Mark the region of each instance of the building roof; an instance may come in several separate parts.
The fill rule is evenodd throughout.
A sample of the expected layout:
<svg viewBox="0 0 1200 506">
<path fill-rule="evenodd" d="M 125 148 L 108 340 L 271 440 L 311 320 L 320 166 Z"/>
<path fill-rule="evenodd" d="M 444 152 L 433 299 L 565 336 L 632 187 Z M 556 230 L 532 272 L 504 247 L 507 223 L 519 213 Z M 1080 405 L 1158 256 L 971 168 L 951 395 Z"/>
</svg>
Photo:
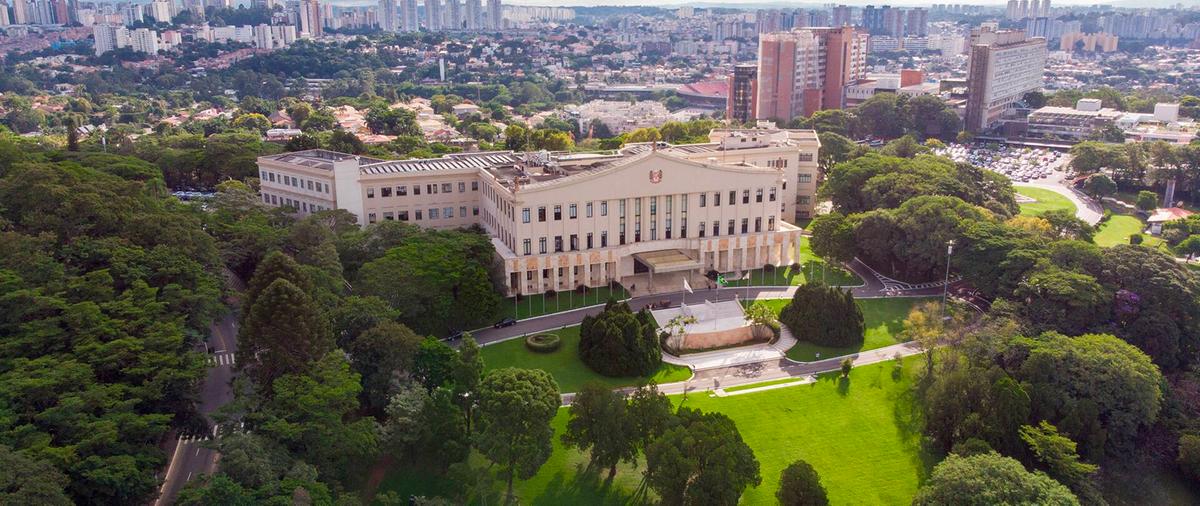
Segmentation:
<svg viewBox="0 0 1200 506">
<path fill-rule="evenodd" d="M 519 158 L 510 151 L 497 151 L 493 152 L 458 153 L 446 155 L 440 158 L 385 161 L 363 165 L 359 168 L 362 174 L 377 174 L 466 169 L 488 168 L 498 166 L 510 166 L 520 162 Z"/>
<path fill-rule="evenodd" d="M 1152 223 L 1159 223 L 1184 219 L 1196 213 L 1177 207 L 1172 207 L 1170 208 L 1157 208 L 1152 215 L 1148 218 L 1147 222 Z"/>
<path fill-rule="evenodd" d="M 715 80 L 684 84 L 675 91 L 681 95 L 705 97 L 710 98 L 727 98 L 729 95 L 729 85 L 727 80 Z"/>
<path fill-rule="evenodd" d="M 301 151 L 265 156 L 260 158 L 279 162 L 298 165 L 324 170 L 332 171 L 334 162 L 356 158 L 362 163 L 378 163 L 384 160 L 320 149 L 311 150 Z"/>
</svg>

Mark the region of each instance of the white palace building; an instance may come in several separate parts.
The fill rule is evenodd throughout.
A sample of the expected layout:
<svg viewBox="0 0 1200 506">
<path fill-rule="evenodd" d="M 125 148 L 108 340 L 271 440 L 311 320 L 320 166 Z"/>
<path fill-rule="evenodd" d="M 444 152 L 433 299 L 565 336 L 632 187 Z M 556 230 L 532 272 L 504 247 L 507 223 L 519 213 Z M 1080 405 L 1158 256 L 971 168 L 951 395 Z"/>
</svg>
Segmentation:
<svg viewBox="0 0 1200 506">
<path fill-rule="evenodd" d="M 509 295 L 569 290 L 582 285 L 597 287 L 616 281 L 628 285 L 647 274 L 685 276 L 697 281 L 708 270 L 726 272 L 799 262 L 801 230 L 793 222 L 812 215 L 818 175 L 818 138 L 812 130 L 754 129 L 711 131 L 709 144 L 633 144 L 610 153 L 548 153 L 480 152 L 451 154 L 441 158 L 388 161 L 322 150 L 314 150 L 259 157 L 261 197 L 270 206 L 290 206 L 302 214 L 328 209 L 344 209 L 356 215 L 363 226 L 383 220 L 397 220 L 428 227 L 450 228 L 479 225 L 491 235 Z"/>
</svg>

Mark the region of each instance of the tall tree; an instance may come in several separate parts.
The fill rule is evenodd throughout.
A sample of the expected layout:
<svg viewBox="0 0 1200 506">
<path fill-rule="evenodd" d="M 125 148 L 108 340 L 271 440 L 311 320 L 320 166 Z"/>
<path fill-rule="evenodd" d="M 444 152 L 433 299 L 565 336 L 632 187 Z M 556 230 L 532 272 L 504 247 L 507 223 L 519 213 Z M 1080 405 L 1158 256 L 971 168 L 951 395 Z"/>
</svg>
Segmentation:
<svg viewBox="0 0 1200 506">
<path fill-rule="evenodd" d="M 827 506 L 829 502 L 826 491 L 820 480 L 819 476 L 814 468 L 804 460 L 797 460 L 784 469 L 781 474 L 779 486 L 776 496 L 781 506 Z"/>
<path fill-rule="evenodd" d="M 1060 434 L 1055 425 L 1043 420 L 1036 426 L 1025 425 L 1020 428 L 1020 436 L 1037 458 L 1047 466 L 1049 475 L 1070 487 L 1078 493 L 1082 490 L 1091 490 L 1089 479 L 1100 467 L 1081 461 L 1076 451 L 1076 443 L 1069 438 Z"/>
<path fill-rule="evenodd" d="M 987 506 L 999 504 L 1027 504 L 1077 506 L 1080 502 L 1066 487 L 1040 472 L 1031 473 L 1015 460 L 992 452 L 966 457 L 952 454 L 936 466 L 926 483 L 920 488 L 913 502 L 914 506 L 927 506 L 952 504 L 967 506 Z"/>
<path fill-rule="evenodd" d="M 501 476 L 507 483 L 507 494 L 511 499 L 513 492 L 513 479 L 518 478 L 527 479 L 533 476 L 549 457 L 552 451 L 553 429 L 550 424 L 560 404 L 558 384 L 545 371 L 510 368 L 494 370 L 486 376 L 480 386 L 479 399 L 479 428 L 476 434 L 476 446 L 485 457 L 502 467 Z"/>
<path fill-rule="evenodd" d="M 303 271 L 300 265 L 291 257 L 279 251 L 274 251 L 267 254 L 258 265 L 242 296 L 243 318 L 248 316 L 250 308 L 252 308 L 259 294 L 277 279 L 285 279 L 306 294 L 312 293 L 313 287 L 311 280 Z"/>
<path fill-rule="evenodd" d="M 244 320 L 239 336 L 239 347 L 237 353 L 238 366 L 249 373 L 261 387 L 268 388 L 275 379 L 283 375 L 307 370 L 311 362 L 318 360 L 333 348 L 333 341 L 327 321 L 311 298 L 288 280 L 280 278 L 275 280 L 259 294 Z"/>
<path fill-rule="evenodd" d="M 649 487 L 655 491 L 666 505 L 702 504 L 725 505 L 736 505 L 746 487 L 759 485 L 761 481 L 758 462 L 749 446 L 745 444 L 732 420 L 720 413 L 704 413 L 688 408 L 681 408 L 677 414 L 679 423 L 666 431 L 646 448 L 646 477 Z"/>
<path fill-rule="evenodd" d="M 64 506 L 74 504 L 64 491 L 69 479 L 47 461 L 35 459 L 13 450 L 7 446 L 0 445 L 0 504 L 13 505 L 29 505 Z"/>
<path fill-rule="evenodd" d="M 349 342 L 345 348 L 350 357 L 354 369 L 363 379 L 363 406 L 378 413 L 383 411 L 401 378 L 411 373 L 423 339 L 401 324 L 385 320 Z"/>
<path fill-rule="evenodd" d="M 563 443 L 590 453 L 589 466 L 608 468 L 610 478 L 615 475 L 618 462 L 631 462 L 637 457 L 637 446 L 631 426 L 631 420 L 627 414 L 627 405 L 624 397 L 601 382 L 589 382 L 576 394 L 569 409 L 570 418 L 562 438 Z"/>
</svg>

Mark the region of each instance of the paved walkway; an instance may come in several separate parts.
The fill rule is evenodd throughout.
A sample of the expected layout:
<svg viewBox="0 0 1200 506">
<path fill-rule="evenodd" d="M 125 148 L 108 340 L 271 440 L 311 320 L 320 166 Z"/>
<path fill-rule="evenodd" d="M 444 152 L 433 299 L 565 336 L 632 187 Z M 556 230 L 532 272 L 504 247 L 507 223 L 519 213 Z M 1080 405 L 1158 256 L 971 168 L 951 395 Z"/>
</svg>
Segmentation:
<svg viewBox="0 0 1200 506">
<path fill-rule="evenodd" d="M 1066 182 L 1067 172 L 1055 172 L 1053 176 L 1045 180 L 1033 182 L 1014 182 L 1014 185 L 1026 186 L 1053 191 L 1071 200 L 1076 205 L 1076 216 L 1091 225 L 1097 225 L 1103 216 L 1103 209 L 1101 205 L 1082 192 L 1070 186 L 1070 182 Z"/>
</svg>

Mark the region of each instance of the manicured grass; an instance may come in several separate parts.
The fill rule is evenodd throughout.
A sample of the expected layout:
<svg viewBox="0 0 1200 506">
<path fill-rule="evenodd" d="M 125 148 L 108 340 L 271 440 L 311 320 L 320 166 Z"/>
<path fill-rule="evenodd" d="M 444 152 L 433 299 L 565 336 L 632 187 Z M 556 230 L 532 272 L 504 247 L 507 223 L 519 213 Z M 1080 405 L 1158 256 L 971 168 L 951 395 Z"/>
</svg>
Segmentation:
<svg viewBox="0 0 1200 506">
<path fill-rule="evenodd" d="M 581 362 L 578 356 L 579 342 L 579 326 L 574 326 L 551 332 L 558 335 L 562 340 L 562 346 L 552 353 L 539 353 L 531 351 L 526 347 L 522 337 L 483 347 L 482 354 L 486 370 L 513 367 L 546 370 L 557 381 L 561 392 L 577 392 L 588 381 L 599 381 L 612 387 L 633 386 L 647 379 L 651 379 L 660 384 L 682 381 L 690 377 L 692 372 L 688 368 L 664 363 L 652 378 L 613 378 L 603 376 L 593 371 Z"/>
<path fill-rule="evenodd" d="M 722 412 L 731 418 L 760 463 L 761 485 L 745 492 L 741 504 L 776 504 L 775 494 L 781 470 L 793 461 L 803 458 L 816 469 L 832 504 L 909 504 L 930 463 L 921 455 L 915 403 L 910 397 L 911 381 L 919 361 L 909 357 L 899 378 L 893 378 L 891 361 L 855 368 L 846 381 L 833 374 L 822 375 L 814 384 L 719 398 L 702 395 L 690 395 L 684 405 L 702 410 Z"/>
<path fill-rule="evenodd" d="M 1109 247 L 1124 244 L 1129 244 L 1130 235 L 1137 233 L 1143 235 L 1143 241 L 1142 245 L 1153 248 L 1165 248 L 1165 243 L 1161 238 L 1143 233 L 1146 227 L 1145 223 L 1137 217 L 1129 215 L 1114 215 L 1101 225 L 1094 237 L 1094 242 L 1101 247 Z"/>
<path fill-rule="evenodd" d="M 730 272 L 725 276 L 729 282 L 728 286 L 746 286 L 747 282 L 752 286 L 784 286 L 804 284 L 810 280 L 819 280 L 830 286 L 858 286 L 864 282 L 855 274 L 838 266 L 828 264 L 825 260 L 817 256 L 812 252 L 809 238 L 801 238 L 801 250 L 802 268 L 794 271 L 791 266 L 782 266 L 777 269 L 767 270 L 760 268 L 751 270 L 751 279 L 747 281 L 739 280 L 734 280 L 735 274 Z"/>
<path fill-rule="evenodd" d="M 912 380 L 919 361 L 909 357 L 901 374 L 895 378 L 891 361 L 855 368 L 846 381 L 828 373 L 812 384 L 721 398 L 704 393 L 672 397 L 673 402 L 706 411 L 722 412 L 731 418 L 760 463 L 761 486 L 746 490 L 741 504 L 777 504 L 774 496 L 782 469 L 798 458 L 808 461 L 818 472 L 833 504 L 909 504 L 921 479 L 928 474 L 931 461 L 921 453 L 914 404 L 910 396 Z M 654 494 L 639 489 L 645 464 L 640 458 L 637 467 L 622 464 L 612 482 L 606 482 L 607 472 L 586 471 L 586 455 L 563 447 L 560 440 L 569 412 L 561 408 L 552 423 L 555 430 L 553 454 L 532 479 L 516 482 L 515 490 L 522 504 L 589 506 L 655 503 Z M 414 494 L 439 495 L 454 490 L 456 485 L 447 478 L 411 469 L 391 469 L 378 492 L 395 491 L 402 499 Z M 477 453 L 471 461 L 486 464 Z M 495 483 L 496 490 L 503 491 L 503 482 Z"/>
<path fill-rule="evenodd" d="M 586 294 L 582 294 L 571 292 L 558 292 L 553 296 L 547 297 L 542 294 L 524 296 L 514 304 L 514 298 L 506 298 L 502 306 L 504 316 L 522 319 L 605 303 L 611 297 L 621 300 L 629 297 L 628 292 L 619 285 L 615 285 L 615 289 L 610 291 L 607 286 L 594 288 L 590 288 Z"/>
<path fill-rule="evenodd" d="M 1013 188 L 1018 194 L 1026 196 L 1036 200 L 1036 202 L 1030 203 L 1020 203 L 1020 210 L 1021 214 L 1032 215 L 1039 215 L 1052 210 L 1065 209 L 1074 213 L 1076 210 L 1076 206 L 1071 200 L 1060 194 L 1050 190 L 1034 187 L 1014 185 Z"/>
<path fill-rule="evenodd" d="M 794 360 L 807 362 L 856 353 L 862 351 L 881 348 L 902 342 L 898 336 L 903 329 L 903 321 L 914 306 L 922 302 L 937 298 L 875 298 L 873 299 L 856 299 L 856 303 L 862 308 L 864 318 L 865 330 L 864 342 L 861 346 L 839 347 L 818 346 L 804 340 L 804 336 L 794 336 L 800 341 L 788 351 L 787 356 Z M 785 299 L 769 299 L 761 301 L 770 307 L 778 314 L 790 301 Z"/>
</svg>

